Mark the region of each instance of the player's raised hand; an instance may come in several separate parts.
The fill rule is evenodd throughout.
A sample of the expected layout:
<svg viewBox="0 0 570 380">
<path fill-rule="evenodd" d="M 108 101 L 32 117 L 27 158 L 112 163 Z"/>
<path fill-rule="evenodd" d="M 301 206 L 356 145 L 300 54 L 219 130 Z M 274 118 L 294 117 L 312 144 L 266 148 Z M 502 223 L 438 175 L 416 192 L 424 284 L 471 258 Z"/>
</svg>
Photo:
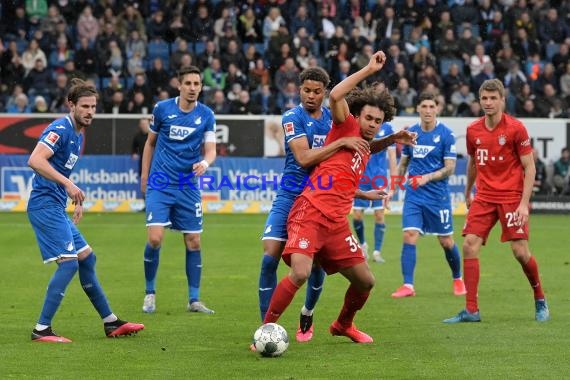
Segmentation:
<svg viewBox="0 0 570 380">
<path fill-rule="evenodd" d="M 67 193 L 70 199 L 71 198 L 72 199 L 72 203 L 76 205 L 82 205 L 85 198 L 85 195 L 83 191 L 72 182 L 70 180 L 65 187 Z"/>
<path fill-rule="evenodd" d="M 360 137 L 344 137 L 339 139 L 342 143 L 342 147 L 351 150 L 357 151 L 362 155 L 366 155 L 370 153 L 370 146 L 369 142 L 364 139 Z"/>
<path fill-rule="evenodd" d="M 400 130 L 394 134 L 394 138 L 396 143 L 398 143 L 408 145 L 416 145 L 417 133 L 413 132 L 409 132 L 408 130 Z"/>
<path fill-rule="evenodd" d="M 377 51 L 377 52 L 373 54 L 367 66 L 370 69 L 374 72 L 381 70 L 386 62 L 386 56 L 384 52 L 382 51 Z"/>
</svg>

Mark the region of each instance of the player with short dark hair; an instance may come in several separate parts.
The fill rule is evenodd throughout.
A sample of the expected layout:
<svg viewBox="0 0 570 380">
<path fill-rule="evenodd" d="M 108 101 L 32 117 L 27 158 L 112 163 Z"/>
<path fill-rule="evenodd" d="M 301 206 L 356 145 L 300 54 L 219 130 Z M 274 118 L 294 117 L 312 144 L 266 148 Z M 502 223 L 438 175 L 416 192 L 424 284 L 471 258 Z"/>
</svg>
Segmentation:
<svg viewBox="0 0 570 380">
<path fill-rule="evenodd" d="M 500 221 L 502 229 L 501 242 L 509 241 L 514 257 L 520 264 L 532 288 L 535 302 L 535 320 L 543 323 L 551 318 L 540 279 L 538 265 L 528 246 L 529 232 L 529 203 L 534 184 L 535 168 L 531 142 L 524 124 L 517 119 L 505 113 L 505 88 L 500 80 L 492 79 L 484 81 L 479 90 L 479 97 L 485 116 L 468 125 L 466 140 L 469 159 L 467 169 L 467 182 L 465 191 L 468 214 L 463 230 L 464 241 L 463 248 L 464 275 L 466 288 L 466 307 L 455 316 L 443 321 L 446 323 L 477 322 L 481 320 L 478 304 L 478 288 L 480 275 L 479 258 L 480 249 L 486 242 L 489 234 L 496 222 Z M 476 195 L 472 197 L 473 184 L 476 184 Z"/>
<path fill-rule="evenodd" d="M 414 273 L 416 262 L 416 245 L 420 235 L 429 234 L 436 235 L 452 273 L 454 295 L 465 295 L 465 288 L 461 275 L 461 260 L 459 250 L 453 239 L 453 224 L 451 198 L 447 179 L 455 172 L 456 158 L 455 137 L 451 129 L 437 119 L 438 102 L 434 93 L 424 92 L 418 97 L 417 108 L 421 121 L 411 126 L 409 130 L 418 134 L 417 143 L 414 147 L 403 147 L 398 173 L 401 177 L 408 172 L 402 219 L 403 231 L 403 245 L 401 253 L 401 265 L 404 284 L 391 294 L 393 298 L 398 298 L 415 296 L 414 281 Z"/>
<path fill-rule="evenodd" d="M 309 183 L 316 184 L 320 182 L 321 186 L 308 186 L 295 201 L 287 222 L 288 239 L 283 254 L 284 261 L 291 267 L 289 274 L 277 285 L 263 323 L 276 322 L 292 300 L 296 292 L 305 282 L 309 276 L 314 260 L 318 261 L 328 275 L 339 272 L 350 281 L 343 307 L 337 319 L 330 327 L 331 334 L 346 336 L 355 342 L 362 343 L 372 342 L 372 338 L 355 327 L 353 320 L 356 313 L 366 302 L 375 281 L 355 237 L 351 233 L 347 217 L 350 212 L 355 194 L 371 199 L 381 199 L 386 193 L 374 190 L 365 193 L 358 190 L 358 183 L 372 152 L 377 152 L 396 142 L 413 143 L 415 134 L 404 130 L 372 143 L 368 152 L 351 149 L 341 149 L 319 164 L 311 174 Z M 373 88 L 359 89 L 355 87 L 362 81 L 382 68 L 387 57 L 380 50 L 372 56 L 368 65 L 345 79 L 333 88 L 330 95 L 330 103 L 333 120 L 333 126 L 327 138 L 326 145 L 335 143 L 338 139 L 350 136 L 372 141 L 382 122 L 391 120 L 395 111 L 392 97 L 386 92 L 379 93 Z"/>
<path fill-rule="evenodd" d="M 192 66 L 183 68 L 178 72 L 179 88 L 179 96 L 158 102 L 154 108 L 148 136 L 143 153 L 141 180 L 141 191 L 146 194 L 146 212 L 147 242 L 144 252 L 144 271 L 146 283 L 145 296 L 142 310 L 147 313 L 156 311 L 156 276 L 159 264 L 159 256 L 165 227 L 182 232 L 185 246 L 186 270 L 188 289 L 188 311 L 211 314 L 215 312 L 207 307 L 199 299 L 202 264 L 200 235 L 202 231 L 202 199 L 197 177 L 203 175 L 216 158 L 215 116 L 211 109 L 197 100 L 202 88 L 201 72 L 197 67 Z M 204 156 L 200 155 L 203 144 Z"/>
<path fill-rule="evenodd" d="M 287 178 L 287 185 L 279 188 L 266 222 L 262 239 L 264 252 L 262 260 L 259 281 L 259 304 L 262 321 L 265 316 L 269 303 L 277 282 L 277 268 L 287 237 L 286 221 L 295 198 L 302 192 L 304 180 L 315 166 L 342 148 L 368 150 L 368 143 L 359 137 L 343 138 L 325 146 L 326 137 L 331 128 L 332 121 L 329 109 L 322 105 L 330 79 L 327 72 L 319 67 L 304 69 L 300 75 L 300 104 L 282 115 L 282 125 L 285 136 L 285 163 L 283 171 L 283 178 Z M 315 266 L 310 274 L 305 303 L 301 311 L 299 327 L 295 338 L 301 342 L 309 341 L 313 334 L 313 310 L 322 291 L 324 272 L 319 266 Z"/>
<path fill-rule="evenodd" d="M 69 343 L 70 339 L 58 335 L 51 329 L 52 320 L 62 301 L 67 287 L 77 271 L 84 291 L 103 320 L 105 334 L 109 337 L 133 334 L 143 329 L 145 325 L 121 321 L 112 311 L 95 272 L 96 256 L 76 226 L 83 214 L 84 192 L 68 178 L 78 160 L 83 142 L 83 129 L 91 125 L 96 110 L 97 98 L 97 89 L 76 78 L 71 81 L 67 99 L 70 110 L 68 115 L 51 123 L 43 132 L 28 161 L 28 165 L 35 171 L 32 184 L 32 190 L 27 208 L 28 217 L 34 230 L 44 263 L 56 262 L 58 266 L 49 283 L 40 317 L 31 335 L 31 341 Z M 71 220 L 65 212 L 68 196 L 76 207 Z"/>
</svg>

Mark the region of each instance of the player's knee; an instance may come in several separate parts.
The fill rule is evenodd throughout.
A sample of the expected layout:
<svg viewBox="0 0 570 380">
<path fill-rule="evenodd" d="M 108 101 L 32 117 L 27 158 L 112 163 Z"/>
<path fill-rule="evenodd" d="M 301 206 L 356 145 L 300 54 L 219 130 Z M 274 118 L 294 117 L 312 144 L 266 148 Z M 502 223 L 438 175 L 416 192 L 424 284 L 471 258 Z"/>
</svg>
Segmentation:
<svg viewBox="0 0 570 380">
<path fill-rule="evenodd" d="M 414 230 L 406 230 L 405 232 L 404 230 L 403 237 L 404 243 L 409 244 L 416 244 L 417 241 L 419 236 L 419 232 Z"/>
<path fill-rule="evenodd" d="M 96 262 L 96 255 L 92 251 L 86 256 L 85 256 L 79 260 L 79 268 L 83 270 L 86 269 L 93 270 L 95 266 Z"/>
<path fill-rule="evenodd" d="M 190 234 L 185 234 L 184 239 L 186 247 L 190 250 L 200 250 L 201 246 L 200 234 L 194 233 Z"/>
<path fill-rule="evenodd" d="M 154 249 L 156 249 L 160 247 L 162 242 L 162 234 L 152 233 L 154 234 L 149 234 L 148 239 L 148 244 Z"/>
<path fill-rule="evenodd" d="M 80 252 L 78 252 L 78 259 L 80 262 L 84 260 L 89 256 L 90 256 L 93 251 L 92 250 L 90 247 L 87 247 L 86 249 Z"/>
<path fill-rule="evenodd" d="M 279 241 L 275 240 L 263 240 L 263 245 L 264 255 L 270 256 L 278 260 L 280 259 L 283 251 L 284 246 L 284 242 Z"/>
<path fill-rule="evenodd" d="M 464 239 L 464 240 L 462 248 L 463 252 L 464 259 L 468 259 L 477 257 L 480 244 L 474 239 L 468 236 Z"/>
<path fill-rule="evenodd" d="M 440 246 L 445 249 L 452 249 L 455 243 L 452 237 L 450 236 L 440 236 L 439 239 Z"/>
<path fill-rule="evenodd" d="M 292 267 L 290 271 L 290 275 L 291 281 L 297 285 L 297 286 L 301 286 L 306 282 L 309 277 L 311 272 L 311 268 L 300 267 L 296 266 L 298 267 Z"/>
<path fill-rule="evenodd" d="M 522 264 L 526 264 L 530 258 L 531 254 L 529 249 L 528 248 L 528 244 L 523 240 L 517 240 L 511 242 L 511 247 L 514 257 Z"/>
</svg>

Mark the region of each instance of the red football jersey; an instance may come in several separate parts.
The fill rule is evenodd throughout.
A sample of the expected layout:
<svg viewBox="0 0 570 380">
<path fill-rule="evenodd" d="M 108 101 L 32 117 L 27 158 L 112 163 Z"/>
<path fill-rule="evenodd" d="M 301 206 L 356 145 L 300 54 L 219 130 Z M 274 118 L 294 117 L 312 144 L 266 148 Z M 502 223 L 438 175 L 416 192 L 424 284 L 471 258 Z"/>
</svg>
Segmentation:
<svg viewBox="0 0 570 380">
<path fill-rule="evenodd" d="M 328 159 L 320 163 L 312 172 L 307 185 L 301 195 L 305 198 L 325 215 L 333 220 L 343 219 L 351 212 L 355 192 L 358 188 L 360 178 L 364 172 L 370 156 L 368 153 L 364 157 L 356 151 L 341 149 Z M 329 145 L 334 141 L 344 137 L 361 137 L 359 122 L 350 114 L 344 123 L 337 125 L 333 123 L 332 129 L 327 136 L 325 145 Z"/>
<path fill-rule="evenodd" d="M 476 188 L 476 197 L 489 203 L 515 203 L 520 201 L 523 190 L 524 172 L 520 157 L 532 153 L 532 149 L 528 133 L 522 122 L 505 113 L 498 125 L 492 130 L 486 129 L 484 116 L 470 124 L 467 129 L 467 151 L 474 161 L 477 169 Z"/>
</svg>

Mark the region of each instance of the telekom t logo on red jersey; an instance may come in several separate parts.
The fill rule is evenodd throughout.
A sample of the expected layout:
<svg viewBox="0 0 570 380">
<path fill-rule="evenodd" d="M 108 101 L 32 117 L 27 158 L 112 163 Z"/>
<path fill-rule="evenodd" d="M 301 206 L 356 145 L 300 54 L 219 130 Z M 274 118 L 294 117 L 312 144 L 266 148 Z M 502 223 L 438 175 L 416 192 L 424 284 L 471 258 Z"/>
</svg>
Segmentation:
<svg viewBox="0 0 570 380">
<path fill-rule="evenodd" d="M 352 159 L 352 164 L 351 168 L 353 171 L 354 172 L 360 175 L 361 173 L 362 175 L 362 169 L 361 171 L 360 167 L 362 163 L 362 158 L 358 152 L 355 152 L 355 153 Z"/>
<path fill-rule="evenodd" d="M 480 166 L 484 166 L 486 165 L 485 163 L 488 159 L 488 150 L 486 149 L 477 149 L 476 154 L 477 159 L 478 163 Z"/>
</svg>

